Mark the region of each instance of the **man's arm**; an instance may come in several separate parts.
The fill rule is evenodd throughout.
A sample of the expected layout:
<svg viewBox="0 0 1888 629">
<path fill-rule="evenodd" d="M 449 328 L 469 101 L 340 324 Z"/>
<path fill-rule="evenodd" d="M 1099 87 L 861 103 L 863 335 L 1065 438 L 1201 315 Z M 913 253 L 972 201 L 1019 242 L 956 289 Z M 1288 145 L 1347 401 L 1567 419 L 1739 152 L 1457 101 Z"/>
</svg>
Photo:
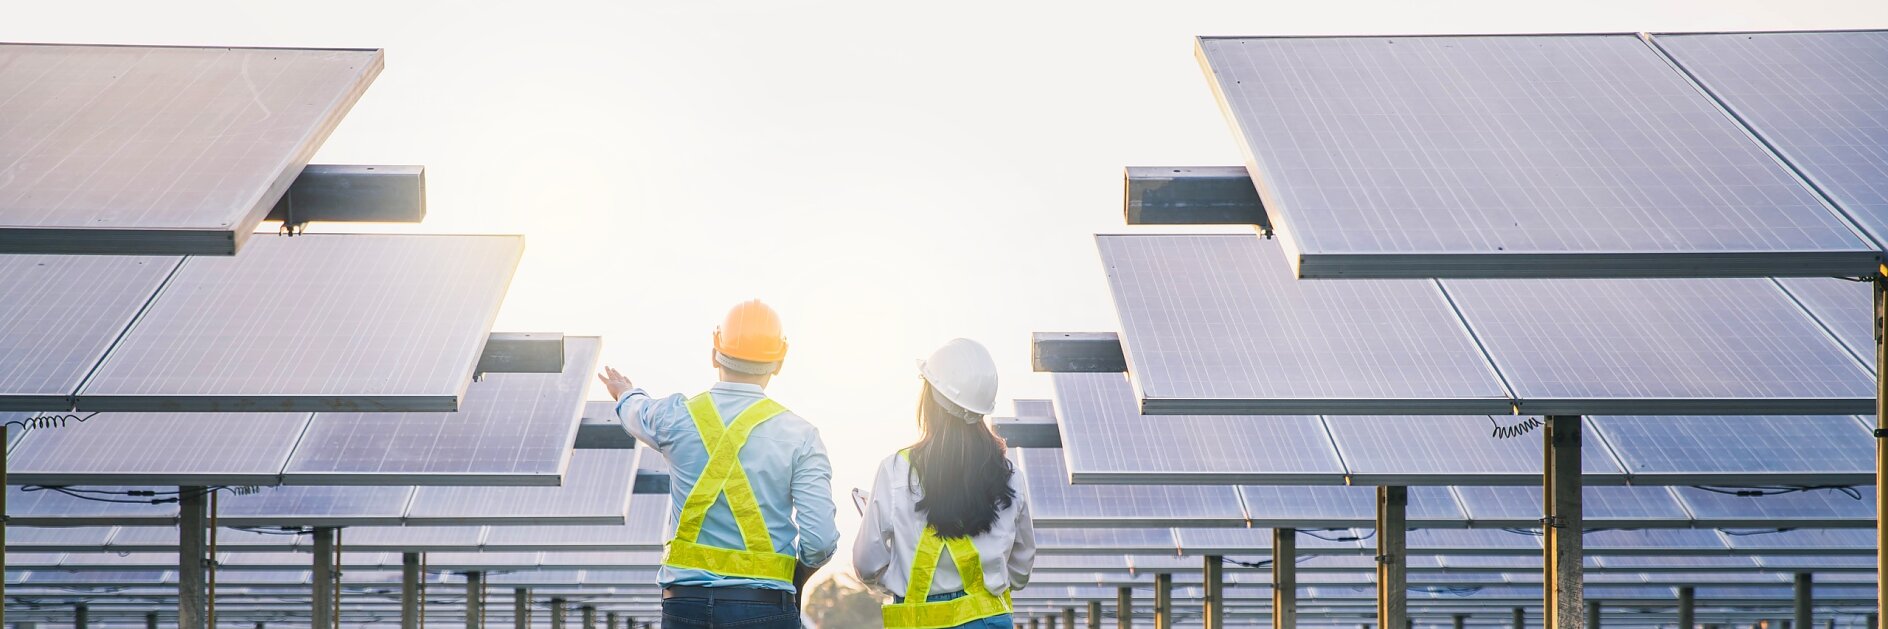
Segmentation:
<svg viewBox="0 0 1888 629">
<path fill-rule="evenodd" d="M 678 402 L 673 398 L 656 399 L 643 390 L 634 386 L 632 382 L 612 367 L 606 367 L 599 377 L 616 403 L 615 410 L 620 423 L 628 434 L 652 448 L 665 452 L 667 444 L 660 437 L 664 432 L 656 424 L 656 420 L 661 414 L 656 410 Z"/>
<path fill-rule="evenodd" d="M 817 568 L 825 564 L 837 550 L 838 533 L 835 523 L 836 512 L 831 485 L 831 465 L 825 448 L 817 432 L 813 432 L 802 445 L 797 454 L 792 478 L 791 495 L 794 517 L 799 539 L 798 549 L 799 563 L 806 567 Z"/>
</svg>

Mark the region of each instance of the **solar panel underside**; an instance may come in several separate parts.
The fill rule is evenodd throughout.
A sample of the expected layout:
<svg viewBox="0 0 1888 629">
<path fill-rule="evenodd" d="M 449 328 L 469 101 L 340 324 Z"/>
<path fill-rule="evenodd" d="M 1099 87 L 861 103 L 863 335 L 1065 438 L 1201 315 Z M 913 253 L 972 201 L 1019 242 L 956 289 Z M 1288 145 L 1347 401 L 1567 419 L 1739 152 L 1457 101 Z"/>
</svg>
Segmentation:
<svg viewBox="0 0 1888 629">
<path fill-rule="evenodd" d="M 12 525 L 33 526 L 151 525 L 162 526 L 174 525 L 179 511 L 175 504 L 135 504 L 127 502 L 103 502 L 69 495 L 51 489 L 27 490 L 20 486 L 7 486 L 6 509 L 7 522 Z M 115 492 L 138 491 L 159 492 L 159 497 L 169 497 L 179 490 L 175 487 L 136 486 L 132 487 L 87 487 L 82 490 Z"/>
<path fill-rule="evenodd" d="M 1532 485 L 1541 483 L 1542 441 L 1536 438 L 1497 439 L 1493 434 L 1494 426 L 1517 426 L 1524 418 L 1475 416 L 1327 416 L 1323 419 L 1349 471 L 1351 483 L 1366 485 Z M 1627 478 L 1597 438 L 1583 440 L 1595 453 L 1581 458 L 1585 483 L 1625 483 Z"/>
<path fill-rule="evenodd" d="M 8 358 L 0 367 L 0 410 L 30 410 L 63 411 L 71 408 L 71 397 L 111 345 L 182 261 L 175 257 L 0 255 L 0 354 Z"/>
<path fill-rule="evenodd" d="M 382 527 L 348 527 L 344 539 L 346 549 L 398 552 L 474 552 L 480 549 L 486 529 L 480 526 L 386 526 Z"/>
<path fill-rule="evenodd" d="M 99 254 L 232 254 L 263 219 L 383 66 L 379 50 L 345 50 L 0 44 L 0 137 L 0 251 Z"/>
<path fill-rule="evenodd" d="M 1522 412 L 1536 414 L 1851 414 L 1873 412 L 1875 389 L 1872 375 L 1772 282 L 1762 279 L 1598 279 L 1544 280 L 1448 280 L 1441 283 L 1517 398 Z"/>
<path fill-rule="evenodd" d="M 1872 492 L 1866 487 L 1856 490 L 1819 489 L 1797 491 L 1783 490 L 1773 495 L 1737 495 L 1746 491 L 1733 487 L 1675 487 L 1678 497 L 1696 518 L 1709 521 L 1720 527 L 1789 527 L 1872 528 L 1875 524 L 1876 507 Z M 1778 491 L 1773 489 L 1754 493 L 1770 493 Z"/>
<path fill-rule="evenodd" d="M 451 525 L 484 524 L 498 525 L 591 524 L 625 524 L 638 459 L 646 449 L 632 450 L 582 450 L 573 452 L 561 487 L 419 487 L 406 514 L 408 524 Z"/>
<path fill-rule="evenodd" d="M 1383 280 L 1340 282 L 1295 281 L 1276 242 L 1243 236 L 1102 235 L 1097 239 L 1123 333 L 1122 344 L 1146 414 L 1291 414 L 1330 413 L 1463 414 L 1512 412 L 1508 393 L 1433 281 Z"/>
<path fill-rule="evenodd" d="M 1187 477 L 1209 473 L 1222 484 L 1263 483 L 1342 483 L 1344 469 L 1319 419 L 1313 416 L 1234 417 L 1230 416 L 1169 416 L 1149 420 L 1140 414 L 1131 383 L 1120 373 L 1053 373 L 1058 421 L 1067 465 L 1074 483 L 1136 483 L 1157 484 L 1188 483 Z"/>
<path fill-rule="evenodd" d="M 57 428 L 32 430 L 9 452 L 9 482 L 45 485 L 89 485 L 156 484 L 180 486 L 274 485 L 310 418 L 308 413 L 101 413 L 86 421 Z"/>
<path fill-rule="evenodd" d="M 1855 416 L 1830 416 L 1767 416 L 1745 417 L 1698 416 L 1598 416 L 1587 418 L 1588 425 L 1600 436 L 1638 484 L 1819 485 L 1874 484 L 1874 451 L 1871 434 Z"/>
<path fill-rule="evenodd" d="M 1220 486 L 1070 485 L 1060 451 L 1053 449 L 1011 449 L 1010 454 L 1023 478 L 1033 517 L 1039 527 L 1151 527 L 1162 528 L 1174 526 L 1244 526 L 1248 519 L 1234 488 Z"/>
<path fill-rule="evenodd" d="M 1172 529 L 1134 528 L 1045 528 L 1035 532 L 1035 540 L 1038 551 L 1046 555 L 1067 554 L 1091 554 L 1114 555 L 1137 554 L 1173 554 L 1177 549 Z M 1201 529 L 1206 530 L 1244 530 L 1240 529 Z"/>
<path fill-rule="evenodd" d="M 337 487 L 281 486 L 262 488 L 252 495 L 227 495 L 220 498 L 219 522 L 231 526 L 398 526 L 415 491 L 413 487 L 396 486 L 382 487 Z"/>
<path fill-rule="evenodd" d="M 284 470 L 283 482 L 293 484 L 386 484 L 391 479 L 402 484 L 557 485 L 566 465 L 602 344 L 597 337 L 565 337 L 565 370 L 559 374 L 494 373 L 469 386 L 458 413 L 319 413 Z"/>
<path fill-rule="evenodd" d="M 1874 367 L 1874 337 L 1872 284 L 1837 278 L 1779 278 L 1778 282 L 1861 362 L 1872 371 Z"/>
<path fill-rule="evenodd" d="M 84 410 L 171 411 L 309 411 L 364 412 L 456 411 L 522 251 L 522 239 L 512 236 L 372 235 L 305 235 L 257 239 L 237 257 L 193 257 L 187 260 L 78 393 L 77 407 Z"/>
<path fill-rule="evenodd" d="M 1849 275 L 1872 271 L 1876 253 L 1840 217 L 1646 43 L 1624 34 L 1576 36 L 1201 38 L 1198 57 L 1247 157 L 1247 164 L 1272 223 L 1291 252 L 1293 268 L 1304 277 L 1786 276 Z"/>
<path fill-rule="evenodd" d="M 1668 487 L 1590 486 L 1584 488 L 1582 506 L 1584 520 L 1589 527 L 1606 528 L 1680 527 L 1692 526 L 1693 521 Z M 1541 488 L 1537 487 L 1510 486 L 1504 487 L 1465 486 L 1454 488 L 1470 518 L 1479 524 L 1485 521 L 1508 522 L 1507 526 L 1537 526 L 1542 516 Z"/>
<path fill-rule="evenodd" d="M 484 543 L 487 549 L 510 550 L 564 550 L 629 551 L 660 550 L 667 538 L 665 532 L 670 501 L 668 494 L 631 494 L 627 519 L 624 524 L 596 525 L 567 525 L 548 528 L 521 526 L 489 526 Z M 660 458 L 652 453 L 646 453 L 651 458 Z"/>
<path fill-rule="evenodd" d="M 1888 31 L 1817 32 L 1657 35 L 1652 40 L 1728 109 L 1829 198 L 1879 243 L 1888 243 Z"/>
</svg>

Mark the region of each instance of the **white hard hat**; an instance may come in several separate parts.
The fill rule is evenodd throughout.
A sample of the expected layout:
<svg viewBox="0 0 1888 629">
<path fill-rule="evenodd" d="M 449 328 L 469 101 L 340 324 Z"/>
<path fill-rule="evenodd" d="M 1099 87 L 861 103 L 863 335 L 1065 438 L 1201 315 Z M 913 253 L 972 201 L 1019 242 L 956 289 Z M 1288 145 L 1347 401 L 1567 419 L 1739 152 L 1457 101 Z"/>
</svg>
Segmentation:
<svg viewBox="0 0 1888 629">
<path fill-rule="evenodd" d="M 960 409 L 986 417 L 995 410 L 998 380 L 995 362 L 985 347 L 973 340 L 958 338 L 950 341 L 933 353 L 929 359 L 918 362 L 919 372 L 937 394 L 949 403 L 944 405 L 948 411 Z M 975 421 L 974 417 L 965 421 Z"/>
</svg>

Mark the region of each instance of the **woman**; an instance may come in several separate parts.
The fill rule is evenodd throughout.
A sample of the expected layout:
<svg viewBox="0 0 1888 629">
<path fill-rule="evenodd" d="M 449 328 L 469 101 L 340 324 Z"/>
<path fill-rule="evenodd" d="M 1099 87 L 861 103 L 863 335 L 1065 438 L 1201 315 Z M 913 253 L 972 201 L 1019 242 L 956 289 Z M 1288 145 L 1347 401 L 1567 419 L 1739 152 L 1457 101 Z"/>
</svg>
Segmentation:
<svg viewBox="0 0 1888 629">
<path fill-rule="evenodd" d="M 1009 592 L 1027 584 L 1035 552 L 1031 519 L 1003 443 L 983 421 L 994 410 L 997 386 L 996 367 L 985 347 L 971 340 L 954 339 L 918 365 L 924 384 L 917 417 L 923 436 L 916 444 L 885 459 L 879 468 L 854 551 L 854 569 L 865 584 L 895 598 L 882 609 L 886 629 L 1013 628 Z"/>
</svg>

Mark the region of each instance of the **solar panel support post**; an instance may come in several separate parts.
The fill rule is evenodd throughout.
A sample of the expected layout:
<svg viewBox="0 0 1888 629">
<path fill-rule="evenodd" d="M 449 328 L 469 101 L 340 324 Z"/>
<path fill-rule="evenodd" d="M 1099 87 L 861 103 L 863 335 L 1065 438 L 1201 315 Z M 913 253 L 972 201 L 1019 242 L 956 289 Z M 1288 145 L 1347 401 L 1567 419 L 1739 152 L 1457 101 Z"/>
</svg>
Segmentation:
<svg viewBox="0 0 1888 629">
<path fill-rule="evenodd" d="M 6 501 L 4 489 L 7 485 L 7 446 L 10 442 L 9 428 L 0 423 L 0 575 L 4 574 L 6 563 L 5 549 L 6 545 Z M 8 579 L 0 578 L 0 627 L 5 627 L 5 583 Z"/>
<path fill-rule="evenodd" d="M 1543 565 L 1544 629 L 1587 629 L 1582 584 L 1583 570 L 1582 533 L 1584 524 L 1581 506 L 1581 437 L 1582 417 L 1575 415 L 1550 415 L 1544 417 L 1543 512 Z"/>
<path fill-rule="evenodd" d="M 1203 587 L 1204 591 L 1202 616 L 1203 628 L 1208 629 L 1224 629 L 1225 609 L 1223 579 L 1223 557 L 1216 555 L 1206 555 L 1203 559 Z"/>
<path fill-rule="evenodd" d="M 465 622 L 466 629 L 482 629 L 484 620 L 484 587 L 483 572 L 471 571 L 465 574 L 466 581 Z"/>
<path fill-rule="evenodd" d="M 1068 607 L 1063 609 L 1062 624 L 1065 629 L 1075 629 L 1077 615 L 1075 607 Z"/>
<path fill-rule="evenodd" d="M 596 608 L 592 605 L 585 605 L 580 609 L 583 629 L 597 629 L 596 622 L 597 621 Z"/>
<path fill-rule="evenodd" d="M 206 487 L 178 487 L 179 496 L 178 617 L 179 629 L 206 629 L 207 608 L 205 603 L 206 583 L 205 563 L 206 555 L 207 511 Z"/>
<path fill-rule="evenodd" d="M 335 583 L 333 579 L 334 563 L 334 529 L 330 527 L 316 527 L 313 532 L 313 577 L 312 618 L 311 629 L 335 629 Z"/>
<path fill-rule="evenodd" d="M 1813 629 L 1813 578 L 1810 572 L 1802 572 L 1794 575 L 1793 592 L 1793 626 L 1803 629 Z"/>
<path fill-rule="evenodd" d="M 1058 623 L 1058 616 L 1052 613 L 1044 619 L 1044 626 L 1048 629 L 1057 629 Z"/>
<path fill-rule="evenodd" d="M 401 629 L 419 629 L 419 597 L 420 563 L 419 553 L 413 552 L 402 553 L 401 625 Z"/>
<path fill-rule="evenodd" d="M 1466 629 L 1467 614 L 1459 614 L 1453 614 L 1451 620 L 1453 629 Z"/>
<path fill-rule="evenodd" d="M 1883 504 L 1888 504 L 1888 466 L 1888 434 L 1883 430 L 1888 424 L 1888 383 L 1888 377 L 1882 377 L 1888 367 L 1888 265 L 1881 265 L 1874 282 L 1875 371 L 1877 375 L 1875 449 L 1875 487 L 1878 518 Z M 1888 528 L 1878 523 L 1876 529 L 1877 613 L 1871 617 L 1878 618 L 1882 610 L 1888 609 Z"/>
<path fill-rule="evenodd" d="M 81 602 L 74 605 L 73 613 L 75 629 L 88 629 L 89 623 L 89 606 L 85 603 Z"/>
<path fill-rule="evenodd" d="M 1689 586 L 1679 587 L 1678 596 L 1677 625 L 1679 629 L 1695 629 L 1695 589 Z"/>
<path fill-rule="evenodd" d="M 1515 607 L 1512 611 L 1512 629 L 1526 629 L 1526 613 L 1524 608 L 1520 607 Z"/>
<path fill-rule="evenodd" d="M 1171 573 L 1157 573 L 1155 577 L 1155 588 L 1154 615 L 1155 629 L 1173 629 L 1173 602 L 1172 598 L 1173 578 Z"/>
<path fill-rule="evenodd" d="M 560 598 L 552 598 L 550 601 L 551 629 L 565 629 L 566 611 L 566 603 L 564 599 Z"/>
<path fill-rule="evenodd" d="M 1102 629 L 1102 601 L 1089 601 L 1087 607 L 1087 629 Z"/>
<path fill-rule="evenodd" d="M 1117 629 L 1132 629 L 1133 604 L 1132 587 L 1119 587 L 1117 591 Z"/>
<path fill-rule="evenodd" d="M 145 625 L 146 629 L 158 629 L 159 625 L 159 620 L 158 613 L 153 611 L 145 613 Z"/>
<path fill-rule="evenodd" d="M 1602 606 L 1600 601 L 1596 599 L 1585 599 L 1586 615 L 1586 622 L 1588 629 L 1601 629 L 1601 618 Z"/>
<path fill-rule="evenodd" d="M 1295 629 L 1297 620 L 1296 597 L 1296 543 L 1297 531 L 1292 528 L 1273 528 L 1272 585 L 1273 589 L 1272 624 L 1273 629 Z"/>
<path fill-rule="evenodd" d="M 531 629 L 531 598 L 530 591 L 525 588 L 514 588 L 514 629 Z"/>
<path fill-rule="evenodd" d="M 606 629 L 620 629 L 618 612 L 605 612 L 606 621 L 605 622 Z"/>
<path fill-rule="evenodd" d="M 1376 493 L 1376 547 L 1377 619 L 1379 629 L 1402 627 L 1408 623 L 1407 593 L 1407 552 L 1406 535 L 1408 495 L 1407 486 L 1378 486 Z"/>
</svg>

